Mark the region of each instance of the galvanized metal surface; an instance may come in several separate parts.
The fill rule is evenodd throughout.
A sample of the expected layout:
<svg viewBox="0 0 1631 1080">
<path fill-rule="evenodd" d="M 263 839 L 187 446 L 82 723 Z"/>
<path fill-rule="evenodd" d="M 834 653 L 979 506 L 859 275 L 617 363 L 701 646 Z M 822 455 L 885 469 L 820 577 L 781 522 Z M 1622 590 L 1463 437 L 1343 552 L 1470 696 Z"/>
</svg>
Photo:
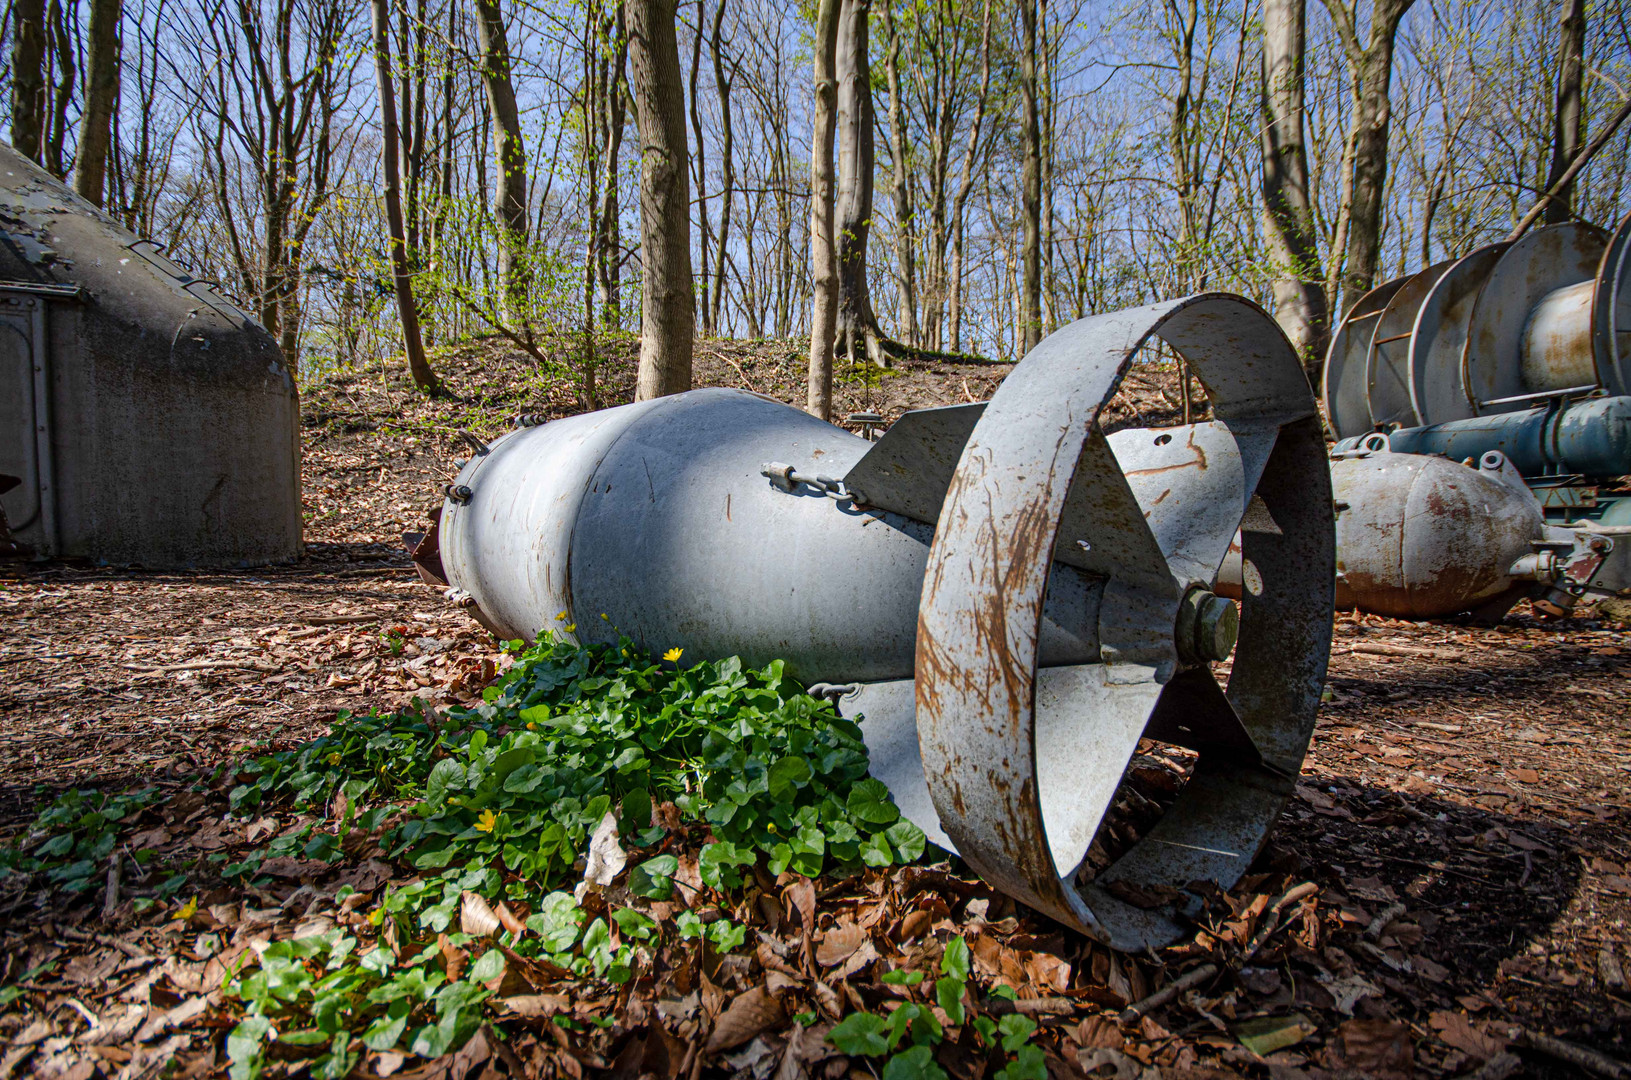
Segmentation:
<svg viewBox="0 0 1631 1080">
<path fill-rule="evenodd" d="M 1631 395 L 1631 213 L 1615 229 L 1599 269 L 1593 301 L 1594 352 L 1598 372 L 1608 393 L 1619 395 Z"/>
<path fill-rule="evenodd" d="M 1423 420 L 1414 404 L 1409 364 L 1415 328 L 1425 302 L 1442 276 L 1453 264 L 1454 260 L 1445 260 L 1410 276 L 1393 295 L 1377 321 L 1366 360 L 1366 405 L 1372 427 L 1421 424 Z"/>
<path fill-rule="evenodd" d="M 785 659 L 790 673 L 805 682 L 848 683 L 912 678 L 917 610 L 933 526 L 794 484 L 785 492 L 762 474 L 767 461 L 789 457 L 810 473 L 842 475 L 884 447 L 745 390 L 707 389 L 558 420 L 508 433 L 467 464 L 452 486 L 469 488 L 469 501 L 447 500 L 440 524 L 441 561 L 451 585 L 468 593 L 484 621 L 504 636 L 531 639 L 545 627 L 582 641 L 611 643 L 620 632 L 658 653 L 679 645 L 695 657 L 740 655 L 753 664 Z M 1042 634 L 1049 663 L 1064 664 L 1096 661 L 1098 585 L 1075 573 L 1049 604 Z"/>
<path fill-rule="evenodd" d="M 1424 423 L 1437 423 L 1476 415 L 1476 404 L 1466 382 L 1465 350 L 1471 319 L 1479 293 L 1493 266 L 1510 245 L 1502 242 L 1477 249 L 1454 263 L 1440 276 L 1421 305 L 1411 339 L 1408 364 L 1413 408 Z M 1345 436 L 1356 432 L 1342 431 Z"/>
<path fill-rule="evenodd" d="M 1332 336 L 1325 364 L 1321 393 L 1325 412 L 1333 428 L 1343 437 L 1372 429 L 1367 398 L 1369 385 L 1367 361 L 1376 326 L 1389 301 L 1408 279 L 1401 278 L 1383 283 L 1361 297 L 1350 309 Z"/>
<path fill-rule="evenodd" d="M 1327 474 L 1316 417 L 1292 349 L 1262 310 L 1237 298 L 1211 295 L 1082 320 L 1045 339 L 1005 380 L 973 431 L 948 494 L 924 583 L 916 669 L 917 723 L 925 776 L 941 825 L 962 856 L 990 881 L 1059 920 L 1124 949 L 1171 938 L 1173 913 L 1133 908 L 1102 887 L 1117 880 L 1181 888 L 1197 878 L 1232 884 L 1257 851 L 1306 751 L 1329 648 L 1332 557 Z M 1093 883 L 1077 883 L 1078 864 L 1118 786 L 1121 774 L 1166 689 L 1183 672 L 1186 698 L 1207 703 L 1191 717 L 1195 728 L 1245 729 L 1255 745 L 1251 761 L 1204 751 L 1194 777 L 1152 833 Z M 1122 460 L 1095 422 L 1138 347 L 1156 333 L 1187 359 L 1212 398 L 1217 425 L 1167 439 L 1144 432 L 1153 464 Z M 1185 592 L 1210 587 L 1236 529 L 1259 500 L 1267 530 L 1247 532 L 1245 553 L 1267 586 L 1243 598 L 1241 636 L 1228 692 L 1198 690 L 1176 651 L 1172 633 Z M 1040 620 L 1052 559 L 1068 562 L 1105 581 L 1099 621 L 1101 663 L 1071 675 L 1066 697 L 1083 721 L 1044 713 L 1038 694 Z M 1222 428 L 1236 441 L 1233 456 L 1218 444 Z"/>
<path fill-rule="evenodd" d="M 0 500 L 18 538 L 40 553 L 150 566 L 249 565 L 291 559 L 300 553 L 298 406 L 295 384 L 273 339 L 247 316 L 8 146 L 0 145 L 0 472 L 23 480 Z"/>
<path fill-rule="evenodd" d="M 1523 354 L 1524 331 L 1534 307 L 1557 289 L 1594 279 L 1609 238 L 1600 228 L 1583 222 L 1568 222 L 1533 230 L 1513 244 L 1495 264 L 1474 308 L 1466 354 L 1467 384 L 1480 413 L 1507 411 L 1523 406 L 1512 399 L 1553 389 L 1554 378 L 1545 378 L 1542 385 L 1527 382 Z M 1536 355 L 1533 365 L 1538 373 L 1559 358 L 1543 351 Z M 1557 386 L 1578 385 L 1560 381 Z"/>
<path fill-rule="evenodd" d="M 1590 278 L 1546 293 L 1533 307 L 1523 328 L 1520 353 L 1522 381 L 1530 392 L 1564 390 L 1581 386 L 1594 387 L 1599 383 L 1593 347 L 1593 300 L 1597 282 Z"/>
</svg>

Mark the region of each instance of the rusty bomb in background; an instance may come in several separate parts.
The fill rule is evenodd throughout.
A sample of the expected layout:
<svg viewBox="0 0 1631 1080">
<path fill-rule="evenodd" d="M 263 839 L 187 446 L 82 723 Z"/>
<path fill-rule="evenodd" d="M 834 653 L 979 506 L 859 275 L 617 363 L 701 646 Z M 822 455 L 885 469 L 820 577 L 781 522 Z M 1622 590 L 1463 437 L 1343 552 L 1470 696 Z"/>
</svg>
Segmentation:
<svg viewBox="0 0 1631 1080">
<path fill-rule="evenodd" d="M 436 542 L 450 593 L 500 636 L 531 638 L 543 628 L 573 624 L 578 641 L 611 643 L 620 631 L 655 652 L 682 645 L 688 658 L 785 659 L 788 671 L 862 725 L 874 776 L 886 783 L 903 814 L 1002 891 L 1115 948 L 1136 949 L 1175 940 L 1202 901 L 1187 888 L 1198 880 L 1231 887 L 1254 860 L 1302 765 L 1321 695 L 1332 636 L 1334 561 L 1330 475 L 1315 402 L 1289 342 L 1262 309 L 1233 295 L 1208 294 L 1081 320 L 1052 334 L 1015 367 L 989 402 L 906 413 L 875 443 L 751 392 L 711 388 L 520 428 L 481 448 L 447 489 Z M 1137 352 L 1158 338 L 1185 357 L 1211 397 L 1214 419 L 1175 428 L 1102 433 L 1097 419 Z M 1096 877 L 1084 860 L 1141 737 L 1194 749 L 1194 770 L 1157 824 Z M 1237 604 L 1216 594 L 1218 572 L 1238 531 L 1250 583 Z M 1212 665 L 1233 657 L 1222 684 Z"/>
<path fill-rule="evenodd" d="M 1562 616 L 1586 595 L 1626 595 L 1631 586 L 1631 497 L 1615 487 L 1631 470 L 1631 220 L 1629 216 L 1612 235 L 1586 222 L 1572 222 L 1536 229 L 1515 242 L 1493 244 L 1379 286 L 1357 301 L 1333 337 L 1324 372 L 1324 402 L 1338 441 L 1331 462 L 1338 515 L 1338 606 L 1411 619 L 1467 613 L 1494 620 L 1526 596 L 1543 613 Z"/>
</svg>

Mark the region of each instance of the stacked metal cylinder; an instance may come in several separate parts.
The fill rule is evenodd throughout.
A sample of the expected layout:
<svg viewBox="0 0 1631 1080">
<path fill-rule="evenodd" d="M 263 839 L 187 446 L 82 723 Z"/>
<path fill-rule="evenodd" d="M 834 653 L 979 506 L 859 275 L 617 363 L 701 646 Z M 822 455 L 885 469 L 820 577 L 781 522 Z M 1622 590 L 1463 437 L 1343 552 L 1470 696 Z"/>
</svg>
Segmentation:
<svg viewBox="0 0 1631 1080">
<path fill-rule="evenodd" d="M 1491 450 L 1503 454 L 1530 483 L 1550 519 L 1596 518 L 1606 524 L 1631 524 L 1631 500 L 1602 492 L 1604 482 L 1631 473 L 1631 221 L 1630 217 L 1611 235 L 1591 223 L 1573 222 L 1537 229 L 1515 242 L 1493 244 L 1379 286 L 1357 302 L 1334 336 L 1325 371 L 1323 404 L 1345 451 L 1372 432 L 1389 432 L 1392 451 L 1476 461 Z"/>
</svg>

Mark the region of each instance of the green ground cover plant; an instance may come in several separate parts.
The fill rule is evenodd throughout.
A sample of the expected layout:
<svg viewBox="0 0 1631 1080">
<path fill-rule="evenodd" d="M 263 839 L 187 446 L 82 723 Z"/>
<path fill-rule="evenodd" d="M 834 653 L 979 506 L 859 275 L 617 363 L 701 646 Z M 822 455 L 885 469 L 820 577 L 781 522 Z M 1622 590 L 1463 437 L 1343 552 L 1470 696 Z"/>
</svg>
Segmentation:
<svg viewBox="0 0 1631 1080">
<path fill-rule="evenodd" d="M 613 646 L 577 645 L 564 630 L 510 643 L 513 665 L 469 707 L 341 716 L 327 735 L 294 748 L 259 754 L 221 769 L 200 791 L 224 792 L 230 812 L 246 820 L 271 808 L 306 813 L 305 825 L 206 865 L 174 868 L 146 906 L 176 902 L 206 874 L 251 890 L 272 884 L 263 870 L 276 859 L 346 864 L 367 848 L 405 871 L 369 908 L 348 884 L 334 902 L 363 918 L 256 945 L 236 958 L 222 989 L 243 1011 L 225 1042 L 233 1080 L 256 1080 L 271 1060 L 301 1057 L 313 1077 L 346 1077 L 365 1051 L 411 1053 L 432 1059 L 457 1050 L 494 1014 L 486 1004 L 504 988 L 511 967 L 619 987 L 628 983 L 664 944 L 687 943 L 721 957 L 749 945 L 749 928 L 723 914 L 752 874 L 840 877 L 921 860 L 928 846 L 920 829 L 901 818 L 882 783 L 870 778 L 860 729 L 786 676 L 780 661 L 752 670 L 735 658 L 681 666 L 678 647 L 655 659 L 625 639 Z M 966 1018 L 968 947 L 958 937 L 946 948 L 931 995 L 884 1015 L 856 1010 L 829 1034 L 841 1053 L 878 1058 L 889 1078 L 944 1076 L 931 1057 L 943 1034 L 931 1002 L 956 1026 L 971 1018 L 981 1042 L 1016 1054 L 1002 1080 L 1039 1075 L 1040 1057 L 1020 1045 L 1035 1023 L 1020 1016 Z M 40 875 L 70 894 L 90 888 L 126 821 L 160 796 L 149 789 L 121 795 L 72 790 L 56 800 L 16 845 L 0 850 L 0 875 Z M 891 971 L 884 984 L 915 987 L 924 972 Z M 696 882 L 680 882 L 680 856 L 695 853 Z M 585 896 L 617 878 L 616 900 Z M 198 911 L 195 898 L 179 906 L 182 920 Z M 725 901 L 702 916 L 708 898 Z"/>
</svg>

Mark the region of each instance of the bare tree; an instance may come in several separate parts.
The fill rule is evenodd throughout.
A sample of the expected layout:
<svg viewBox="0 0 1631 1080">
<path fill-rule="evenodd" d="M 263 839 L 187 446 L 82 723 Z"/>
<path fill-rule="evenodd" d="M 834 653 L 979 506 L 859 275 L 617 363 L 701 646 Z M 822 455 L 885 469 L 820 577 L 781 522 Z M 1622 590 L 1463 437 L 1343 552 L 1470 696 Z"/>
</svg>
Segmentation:
<svg viewBox="0 0 1631 1080">
<path fill-rule="evenodd" d="M 495 161 L 498 171 L 494 210 L 501 230 L 500 275 L 509 319 L 517 324 L 528 321 L 530 277 L 527 257 L 528 227 L 527 171 L 523 137 L 511 72 L 511 56 L 499 0 L 475 0 L 478 40 L 482 56 L 482 74 L 487 93 L 488 106 L 495 125 L 494 138 Z"/>
<path fill-rule="evenodd" d="M 412 286 L 412 275 L 400 193 L 399 141 L 400 137 L 391 69 L 390 16 L 386 0 L 372 0 L 372 36 L 381 114 L 383 192 L 389 233 L 395 295 L 402 328 L 406 358 L 416 387 L 429 395 L 442 390 L 426 358 Z"/>
<path fill-rule="evenodd" d="M 1349 139 L 1341 216 L 1327 287 L 1328 301 L 1334 301 L 1338 286 L 1346 309 L 1374 284 L 1380 264 L 1382 217 L 1388 165 L 1388 145 L 1391 116 L 1390 87 L 1398 27 L 1415 0 L 1372 0 L 1367 43 L 1360 43 L 1358 0 L 1324 0 L 1347 59 L 1354 97 L 1353 124 Z"/>
<path fill-rule="evenodd" d="M 872 221 L 875 122 L 872 102 L 869 51 L 870 0 L 841 0 L 836 43 L 838 188 L 836 198 L 836 236 L 838 249 L 840 346 L 854 362 L 858 348 L 875 364 L 886 360 L 871 301 L 867 273 L 867 247 Z"/>
<path fill-rule="evenodd" d="M 807 411 L 823 419 L 832 418 L 832 367 L 837 330 L 838 300 L 838 274 L 834 241 L 834 138 L 836 95 L 835 53 L 837 45 L 839 0 L 820 0 L 817 8 L 813 56 L 813 89 L 810 224 L 810 268 L 812 292 L 811 335 L 809 353 Z"/>
<path fill-rule="evenodd" d="M 1579 151 L 1584 138 L 1584 114 L 1582 106 L 1582 93 L 1586 20 L 1584 0 L 1567 0 L 1567 11 L 1561 23 L 1556 99 L 1554 118 L 1551 162 L 1546 182 L 1546 190 L 1558 186 L 1557 193 L 1550 199 L 1544 212 L 1544 221 L 1549 224 L 1567 221 L 1574 216 L 1572 182 L 1559 186 L 1559 181 Z"/>
<path fill-rule="evenodd" d="M 122 0 L 90 0 L 85 101 L 82 113 L 75 163 L 75 190 L 98 207 L 104 205 L 104 187 L 111 136 L 111 124 L 119 93 L 120 73 L 120 25 L 122 17 Z"/>
<path fill-rule="evenodd" d="M 1276 319 L 1296 347 L 1311 380 L 1317 379 L 1329 330 L 1329 316 L 1317 248 L 1304 131 L 1305 100 L 1306 0 L 1264 0 L 1262 8 L 1263 44 L 1261 100 L 1262 122 L 1262 185 Z"/>
<path fill-rule="evenodd" d="M 1038 34 L 1039 0 L 1019 0 L 1018 9 L 1022 27 L 1022 38 L 1018 52 L 1019 81 L 1021 100 L 1022 175 L 1021 179 L 1023 236 L 1021 256 L 1023 276 L 1019 315 L 1022 327 L 1021 353 L 1027 353 L 1040 342 L 1042 335 L 1040 246 L 1041 242 L 1041 138 L 1039 116 L 1038 68 L 1039 52 Z"/>
<path fill-rule="evenodd" d="M 47 97 L 47 85 L 45 77 L 46 45 L 45 0 L 15 0 L 12 8 L 14 21 L 12 67 L 11 142 L 18 151 L 38 163 L 43 163 L 41 152 Z"/>
<path fill-rule="evenodd" d="M 642 333 L 636 398 L 641 401 L 690 389 L 695 321 L 688 204 L 689 195 L 684 90 L 678 54 L 675 0 L 629 0 L 627 7 L 631 84 L 641 141 Z"/>
</svg>

